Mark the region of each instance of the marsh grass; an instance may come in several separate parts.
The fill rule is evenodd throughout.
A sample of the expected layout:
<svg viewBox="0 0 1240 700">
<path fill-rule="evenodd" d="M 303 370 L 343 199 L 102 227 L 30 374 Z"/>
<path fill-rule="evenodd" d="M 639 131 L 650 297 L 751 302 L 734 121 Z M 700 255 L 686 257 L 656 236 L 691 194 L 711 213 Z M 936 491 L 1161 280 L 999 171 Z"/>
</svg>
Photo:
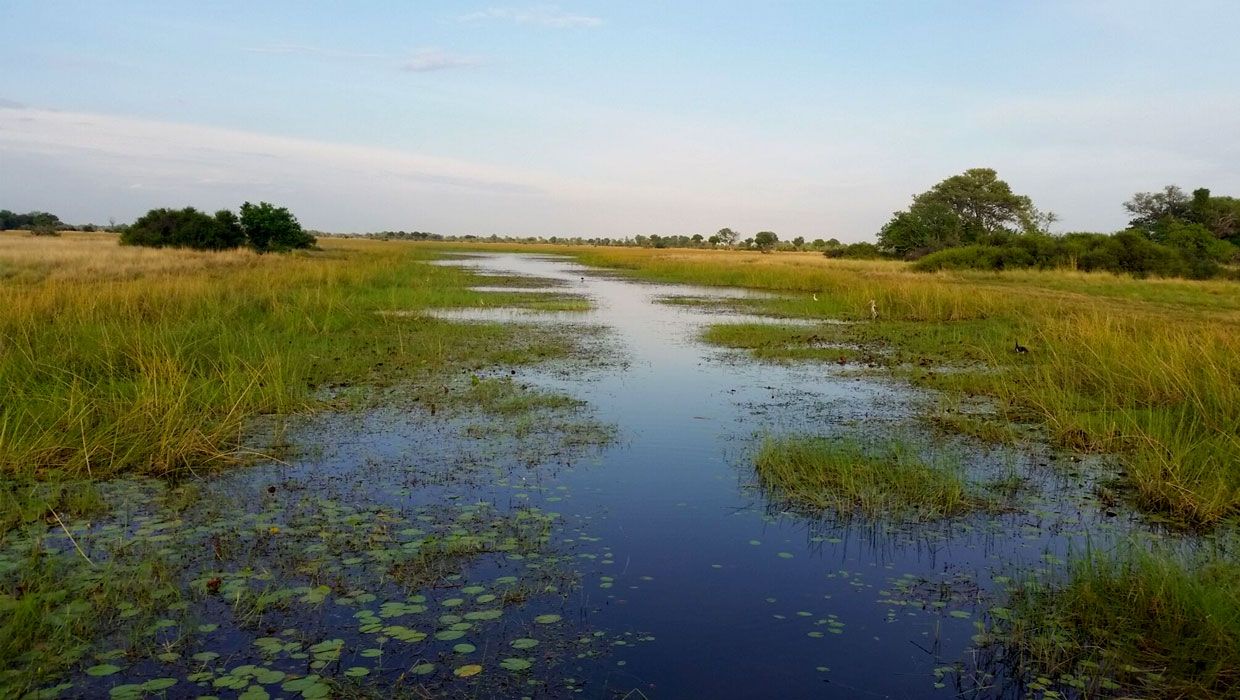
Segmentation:
<svg viewBox="0 0 1240 700">
<path fill-rule="evenodd" d="M 853 320 L 858 323 L 818 327 L 812 332 L 825 342 L 860 346 L 864 357 L 889 365 L 926 368 L 909 373 L 915 380 L 956 395 L 983 395 L 995 399 L 1002 418 L 1042 423 L 1056 444 L 1073 450 L 1110 452 L 1122 456 L 1124 489 L 1138 508 L 1181 526 L 1210 529 L 1240 513 L 1240 288 L 1235 282 L 1137 279 L 1105 273 L 1054 271 L 917 273 L 901 262 L 830 260 L 815 254 L 603 248 L 562 249 L 586 263 L 625 270 L 640 279 L 750 288 L 785 293 L 785 299 L 740 301 L 744 309 L 789 317 Z M 733 327 L 708 333 L 708 339 L 774 359 L 834 359 L 778 330 Z M 1017 341 L 1031 349 L 1027 355 L 1012 352 Z M 870 299 L 878 308 L 878 320 L 870 319 Z M 941 364 L 967 371 L 937 372 Z"/>
<path fill-rule="evenodd" d="M 186 469 L 206 469 L 233 461 L 245 421 L 253 415 L 302 411 L 313 405 L 312 390 L 328 381 L 384 381 L 402 373 L 535 360 L 566 352 L 567 343 L 545 335 L 532 344 L 517 337 L 519 330 L 496 324 L 454 324 L 416 315 L 392 317 L 375 311 L 518 304 L 531 295 L 486 294 L 467 290 L 478 278 L 463 270 L 422 264 L 431 254 L 402 244 L 328 240 L 326 253 L 268 257 L 239 252 L 214 254 L 120 248 L 111 237 L 68 236 L 53 240 L 19 239 L 0 237 L 0 259 L 12 273 L 0 284 L 6 303 L 0 315 L 0 472 L 10 477 L 37 478 L 53 474 L 91 478 L 131 472 L 164 474 Z M 36 257 L 27 246 L 41 246 L 45 253 Z"/>
<path fill-rule="evenodd" d="M 946 433 L 969 436 L 986 443 L 998 445 L 1015 445 L 1025 436 L 1005 421 L 995 419 L 993 416 L 973 415 L 958 413 L 938 412 L 928 417 L 932 424 Z"/>
<path fill-rule="evenodd" d="M 724 347 L 749 350 L 755 358 L 771 360 L 814 360 L 844 363 L 857 361 L 864 356 L 859 349 L 846 344 L 832 328 L 808 328 L 757 323 L 715 324 L 706 328 L 701 337 L 707 342 Z"/>
<path fill-rule="evenodd" d="M 761 484 L 781 500 L 803 508 L 833 511 L 845 518 L 857 512 L 872 518 L 881 516 L 920 520 L 929 520 L 954 516 L 995 505 L 977 494 L 965 478 L 963 467 L 957 462 L 945 458 L 933 461 L 925 461 L 909 446 L 899 441 L 880 445 L 864 445 L 855 441 L 806 436 L 764 439 L 755 459 L 755 468 Z"/>
<path fill-rule="evenodd" d="M 244 462 L 268 449 L 252 442 L 248 429 L 259 416 L 279 416 L 312 410 L 323 403 L 320 386 L 380 386 L 457 370 L 529 363 L 567 354 L 572 338 L 499 323 L 464 324 L 435 319 L 422 313 L 431 308 L 579 304 L 581 299 L 550 299 L 534 294 L 472 291 L 482 278 L 460 268 L 424 264 L 438 254 L 406 244 L 327 239 L 321 252 L 260 256 L 243 250 L 217 253 L 120 247 L 114 236 L 75 234 L 47 240 L 2 233 L 0 243 L 0 403 L 0 528 L 62 513 L 87 514 L 98 510 L 89 498 L 89 482 L 119 475 L 187 476 Z M 374 392 L 353 392 L 356 401 Z M 332 401 L 351 395 L 337 391 Z"/>
<path fill-rule="evenodd" d="M 464 403 L 488 413 L 505 416 L 542 411 L 560 411 L 580 408 L 584 406 L 585 402 L 563 394 L 540 390 L 522 384 L 508 377 L 479 378 L 474 375 L 462 397 Z"/>
<path fill-rule="evenodd" d="M 455 391 L 449 386 L 450 407 L 481 413 L 485 419 L 466 426 L 465 435 L 477 439 L 510 439 L 512 454 L 526 464 L 540 463 L 554 457 L 567 458 L 578 456 L 585 450 L 601 447 L 613 441 L 616 435 L 615 427 L 602 423 L 588 414 L 585 402 L 564 394 L 539 389 L 507 377 L 480 378 L 475 375 L 471 378 L 467 389 Z"/>
<path fill-rule="evenodd" d="M 1240 690 L 1240 562 L 1216 552 L 1179 553 L 1164 545 L 1145 547 L 1130 543 L 1116 552 L 1089 551 L 1073 563 L 1068 579 L 1060 586 L 1031 581 L 1017 588 L 998 628 L 1014 664 L 1032 677 L 1037 691 L 1053 685 L 1068 686 L 1089 696 L 1110 695 L 1121 687 L 1147 697 L 1234 697 Z"/>
</svg>

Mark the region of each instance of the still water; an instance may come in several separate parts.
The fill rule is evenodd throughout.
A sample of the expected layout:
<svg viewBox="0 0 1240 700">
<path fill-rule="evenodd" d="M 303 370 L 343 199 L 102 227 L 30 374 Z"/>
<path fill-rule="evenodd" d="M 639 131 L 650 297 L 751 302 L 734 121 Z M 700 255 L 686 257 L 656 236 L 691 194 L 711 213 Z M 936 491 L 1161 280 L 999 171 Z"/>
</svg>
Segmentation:
<svg viewBox="0 0 1240 700">
<path fill-rule="evenodd" d="M 76 533 L 93 556 L 145 548 L 181 565 L 190 600 L 145 633 L 149 655 L 101 655 L 107 675 L 78 674 L 64 696 L 167 697 L 320 697 L 340 693 L 419 697 L 844 698 L 1019 697 L 1022 687 L 1007 676 L 998 651 L 981 636 L 1009 581 L 1057 567 L 1072 547 L 1103 540 L 1131 523 L 1102 513 L 1091 497 L 1085 465 L 1065 469 L 1036 444 L 1000 451 L 932 435 L 919 417 L 933 397 L 858 367 L 816 364 L 764 364 L 699 342 L 700 331 L 713 322 L 762 319 L 662 302 L 669 297 L 752 296 L 749 291 L 648 284 L 592 272 L 564 259 L 499 253 L 445 261 L 497 277 L 530 276 L 530 284 L 589 298 L 592 311 L 542 314 L 490 308 L 442 313 L 455 321 L 536 323 L 586 338 L 590 356 L 502 374 L 513 381 L 580 399 L 571 418 L 614 430 L 605 442 L 566 430 L 557 440 L 528 425 L 397 400 L 379 409 L 306 417 L 288 438 L 302 449 L 283 461 L 236 471 L 208 483 L 196 505 L 176 515 L 152 510 L 142 484 L 128 487 L 113 523 Z M 792 433 L 909 440 L 928 453 L 952 453 L 979 482 L 1017 473 L 1025 479 L 1025 492 L 1011 513 L 916 524 L 785 510 L 754 483 L 751 455 L 763 436 Z M 491 377 L 461 377 L 441 387 L 444 396 Z"/>
</svg>

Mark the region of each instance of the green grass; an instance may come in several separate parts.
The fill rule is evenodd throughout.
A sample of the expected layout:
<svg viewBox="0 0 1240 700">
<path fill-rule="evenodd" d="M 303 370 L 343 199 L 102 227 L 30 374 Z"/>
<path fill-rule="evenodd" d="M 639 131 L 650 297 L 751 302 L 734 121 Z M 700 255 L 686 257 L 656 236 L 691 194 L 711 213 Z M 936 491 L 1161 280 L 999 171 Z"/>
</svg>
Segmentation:
<svg viewBox="0 0 1240 700">
<path fill-rule="evenodd" d="M 485 412 L 502 416 L 511 416 L 533 412 L 577 409 L 585 406 L 584 402 L 566 395 L 540 390 L 525 386 L 507 377 L 479 379 L 475 376 L 470 380 L 469 388 L 462 393 L 462 399 L 466 405 L 476 407 Z"/>
<path fill-rule="evenodd" d="M 1056 684 L 1075 688 L 1087 695 L 1109 695 L 1120 687 L 1144 697 L 1210 698 L 1233 697 L 1240 692 L 1240 561 L 1217 552 L 1194 555 L 1179 554 L 1163 546 L 1148 548 L 1129 545 L 1117 553 L 1089 552 L 1074 563 L 1068 580 L 1060 586 L 1029 583 L 1017 589 L 999 624 L 999 637 L 1006 643 L 1013 662 L 1030 677 L 1035 691 Z"/>
<path fill-rule="evenodd" d="M 769 360 L 814 360 L 844 363 L 856 361 L 863 355 L 855 348 L 846 346 L 835 330 L 829 327 L 808 328 L 760 323 L 715 324 L 708 327 L 701 335 L 706 342 L 724 347 L 749 350 L 754 357 Z"/>
<path fill-rule="evenodd" d="M 755 458 L 755 468 L 761 484 L 779 500 L 804 508 L 833 511 L 844 518 L 858 512 L 869 517 L 887 516 L 923 520 L 951 517 L 991 506 L 990 502 L 976 493 L 965 479 L 961 465 L 946 459 L 927 463 L 908 446 L 898 442 L 869 447 L 854 441 L 804 436 L 765 439 Z"/>
</svg>

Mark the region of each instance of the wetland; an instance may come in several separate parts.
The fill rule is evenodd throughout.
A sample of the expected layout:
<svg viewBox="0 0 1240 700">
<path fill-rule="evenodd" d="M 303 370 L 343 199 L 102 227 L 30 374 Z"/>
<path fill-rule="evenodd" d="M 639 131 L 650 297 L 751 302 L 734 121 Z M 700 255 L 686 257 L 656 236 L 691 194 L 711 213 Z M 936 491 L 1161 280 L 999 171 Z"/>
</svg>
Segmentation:
<svg viewBox="0 0 1240 700">
<path fill-rule="evenodd" d="M 986 317 L 938 319 L 944 296 L 897 289 L 879 270 L 805 289 L 755 280 L 755 269 L 685 280 L 669 268 L 567 249 L 530 252 L 333 240 L 276 275 L 255 255 L 205 254 L 187 279 L 177 251 L 141 252 L 131 273 L 71 279 L 9 259 L 4 283 L 56 298 L 25 302 L 31 321 L 95 284 L 136 317 L 120 330 L 86 311 L 38 332 L 10 317 L 5 328 L 8 375 L 58 358 L 43 380 L 10 380 L 4 426 L 6 530 L 0 538 L 0 695 L 15 697 L 890 697 L 1225 697 L 1240 689 L 1234 500 L 1126 483 L 1134 459 L 1119 447 L 1125 425 L 1172 430 L 1148 409 L 1100 429 L 1058 408 L 1039 413 L 989 385 L 1016 359 L 997 353 L 1017 332 L 1040 354 L 1057 352 L 1049 339 Z M 1235 448 L 1223 430 L 1191 445 L 1216 460 L 1224 493 Z M 168 291 L 172 311 L 147 308 L 135 279 Z M 48 359 L 34 353 L 76 333 L 92 343 Z M 205 295 L 224 310 L 205 321 L 182 318 Z M 1124 601 L 1137 612 L 1121 630 L 1107 601 Z M 1227 346 L 1230 316 L 1207 341 Z M 1206 408 L 1213 421 L 1232 421 L 1234 408 Z M 261 329 L 252 334 L 219 332 L 229 322 Z M 90 246 L 99 241 L 67 239 L 43 245 Z M 251 302 L 235 302 L 237 285 L 255 292 Z M 1200 369 L 1230 378 L 1234 364 Z"/>
</svg>

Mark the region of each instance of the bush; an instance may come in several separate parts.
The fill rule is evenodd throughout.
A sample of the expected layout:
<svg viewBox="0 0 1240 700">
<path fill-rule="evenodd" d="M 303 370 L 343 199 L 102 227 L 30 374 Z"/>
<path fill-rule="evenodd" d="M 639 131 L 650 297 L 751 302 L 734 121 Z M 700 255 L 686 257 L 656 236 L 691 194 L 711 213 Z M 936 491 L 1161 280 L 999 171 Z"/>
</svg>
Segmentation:
<svg viewBox="0 0 1240 700">
<path fill-rule="evenodd" d="M 253 248 L 260 253 L 272 251 L 280 252 L 296 249 L 314 247 L 316 240 L 311 234 L 305 232 L 295 217 L 285 207 L 277 207 L 264 201 L 256 205 L 246 202 L 241 207 L 240 225 Z"/>
<path fill-rule="evenodd" d="M 212 217 L 191 207 L 178 210 L 163 208 L 151 210 L 132 224 L 121 234 L 120 241 L 123 245 L 138 245 L 152 247 L 183 247 L 204 250 L 224 250 L 238 247 L 246 243 L 246 236 L 233 213 L 227 210 L 221 210 Z"/>
<path fill-rule="evenodd" d="M 879 259 L 885 257 L 876 244 L 870 243 L 861 242 L 852 244 L 829 246 L 823 253 L 824 256 L 830 258 L 865 259 Z"/>
<path fill-rule="evenodd" d="M 39 223 L 30 227 L 30 233 L 34 236 L 60 236 L 61 234 L 59 229 L 54 225 L 46 223 Z"/>
<path fill-rule="evenodd" d="M 260 253 L 312 247 L 315 243 L 315 237 L 306 233 L 288 209 L 263 202 L 257 205 L 247 202 L 242 205 L 240 218 L 230 210 L 221 210 L 210 216 L 191 207 L 178 210 L 165 208 L 153 209 L 121 232 L 121 244 L 155 247 L 182 247 L 203 250 L 222 250 L 235 248 L 248 244 Z"/>
<path fill-rule="evenodd" d="M 1003 234 L 990 237 L 982 244 L 945 249 L 925 256 L 914 264 L 915 270 L 969 269 L 996 270 L 1037 268 L 1041 269 L 1074 268 L 1086 271 L 1108 271 L 1139 276 L 1188 277 L 1202 279 L 1217 276 L 1222 271 L 1219 263 L 1228 261 L 1235 253 L 1234 246 L 1215 238 L 1201 226 L 1189 225 L 1175 228 L 1168 234 L 1165 245 L 1149 239 L 1143 231 L 1131 229 L 1112 235 L 1085 233 L 1068 234 L 1060 238 L 1039 234 Z"/>
<path fill-rule="evenodd" d="M 56 215 L 46 212 L 32 211 L 22 215 L 6 209 L 0 211 L 0 230 L 20 229 L 46 231 L 57 231 L 67 227 Z"/>
</svg>

